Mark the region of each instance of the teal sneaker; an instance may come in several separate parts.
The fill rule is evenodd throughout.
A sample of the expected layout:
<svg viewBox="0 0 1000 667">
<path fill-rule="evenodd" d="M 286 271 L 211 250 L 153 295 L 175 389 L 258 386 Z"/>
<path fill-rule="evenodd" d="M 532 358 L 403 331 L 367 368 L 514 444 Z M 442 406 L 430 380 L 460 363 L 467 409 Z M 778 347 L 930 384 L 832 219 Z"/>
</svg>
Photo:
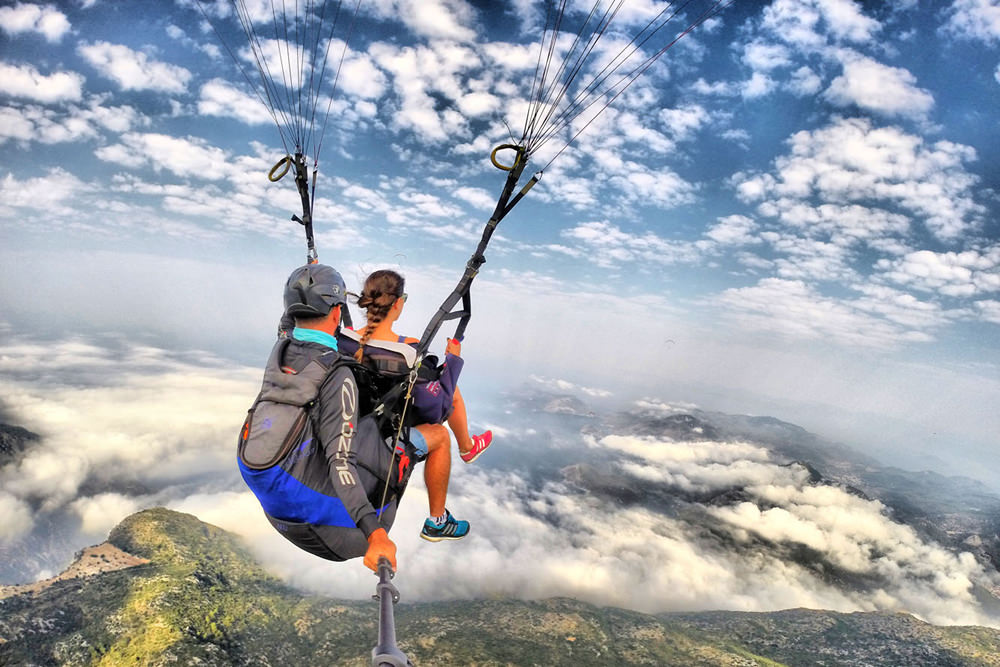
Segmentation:
<svg viewBox="0 0 1000 667">
<path fill-rule="evenodd" d="M 440 526 L 436 525 L 431 519 L 426 519 L 419 537 L 432 542 L 438 542 L 444 540 L 456 540 L 464 538 L 469 532 L 470 526 L 468 521 L 460 520 L 456 520 L 446 508 L 446 518 L 444 524 Z"/>
</svg>

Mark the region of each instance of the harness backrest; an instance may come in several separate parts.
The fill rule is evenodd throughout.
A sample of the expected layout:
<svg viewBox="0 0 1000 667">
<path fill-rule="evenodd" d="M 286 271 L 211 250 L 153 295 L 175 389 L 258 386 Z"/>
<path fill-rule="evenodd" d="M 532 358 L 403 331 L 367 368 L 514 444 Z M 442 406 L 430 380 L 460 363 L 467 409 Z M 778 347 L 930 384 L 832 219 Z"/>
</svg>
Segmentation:
<svg viewBox="0 0 1000 667">
<path fill-rule="evenodd" d="M 365 343 L 364 360 L 370 364 L 378 372 L 389 375 L 399 375 L 406 374 L 416 365 L 417 359 L 415 348 L 406 343 L 394 341 L 370 340 Z M 344 354 L 353 357 L 360 345 L 361 335 L 352 329 L 342 328 L 338 334 L 338 346 Z"/>
<path fill-rule="evenodd" d="M 385 404 L 386 422 L 398 427 L 405 399 L 405 390 L 411 372 L 416 366 L 418 383 L 436 380 L 440 375 L 437 356 L 431 355 L 418 359 L 416 349 L 409 344 L 395 341 L 370 340 L 365 343 L 363 360 L 355 373 L 359 380 L 359 387 L 363 383 L 362 377 L 368 375 L 368 393 L 376 399 L 369 405 L 364 405 L 364 395 L 361 400 L 365 408 L 377 411 L 379 403 Z M 338 347 L 343 354 L 352 358 L 359 348 L 361 336 L 353 329 L 342 328 L 338 334 Z M 415 425 L 413 412 L 409 411 L 405 426 Z"/>
</svg>

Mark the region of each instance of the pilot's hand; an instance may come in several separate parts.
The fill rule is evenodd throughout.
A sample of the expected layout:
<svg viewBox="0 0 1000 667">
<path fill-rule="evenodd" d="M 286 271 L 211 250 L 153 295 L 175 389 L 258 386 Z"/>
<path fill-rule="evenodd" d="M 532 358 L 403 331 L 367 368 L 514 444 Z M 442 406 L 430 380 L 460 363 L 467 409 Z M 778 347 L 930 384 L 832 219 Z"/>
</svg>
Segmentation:
<svg viewBox="0 0 1000 667">
<path fill-rule="evenodd" d="M 446 347 L 446 353 L 452 354 L 456 356 L 461 356 L 461 343 L 456 339 L 448 339 Z"/>
<path fill-rule="evenodd" d="M 387 533 L 384 529 L 380 528 L 371 533 L 368 539 L 369 546 L 364 557 L 364 565 L 370 569 L 377 572 L 378 564 L 380 557 L 386 557 L 389 561 L 394 572 L 396 569 L 396 546 L 388 537 Z"/>
</svg>

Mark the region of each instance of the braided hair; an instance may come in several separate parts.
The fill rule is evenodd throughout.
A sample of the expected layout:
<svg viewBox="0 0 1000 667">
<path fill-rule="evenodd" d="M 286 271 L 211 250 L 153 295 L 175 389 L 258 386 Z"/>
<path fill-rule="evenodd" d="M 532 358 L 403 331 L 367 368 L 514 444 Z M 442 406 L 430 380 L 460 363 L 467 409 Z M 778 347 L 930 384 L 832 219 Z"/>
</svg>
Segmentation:
<svg viewBox="0 0 1000 667">
<path fill-rule="evenodd" d="M 355 360 L 362 362 L 364 347 L 374 332 L 379 323 L 383 321 L 398 298 L 403 297 L 405 280 L 401 275 L 392 270 L 384 269 L 373 272 L 367 277 L 361 294 L 358 298 L 357 305 L 366 311 L 367 324 L 362 331 L 358 350 L 355 354 Z"/>
</svg>

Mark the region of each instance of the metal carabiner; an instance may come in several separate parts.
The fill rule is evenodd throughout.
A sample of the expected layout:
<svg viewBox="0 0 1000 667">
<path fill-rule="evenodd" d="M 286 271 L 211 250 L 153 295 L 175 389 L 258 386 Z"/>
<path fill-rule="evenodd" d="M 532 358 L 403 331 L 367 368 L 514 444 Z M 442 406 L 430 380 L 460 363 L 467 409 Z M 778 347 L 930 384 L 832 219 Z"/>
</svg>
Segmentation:
<svg viewBox="0 0 1000 667">
<path fill-rule="evenodd" d="M 271 169 L 268 174 L 268 177 L 271 182 L 277 182 L 287 174 L 293 161 L 292 155 L 287 155 L 277 162 Z M 276 173 L 281 167 L 285 167 L 277 175 Z"/>
<path fill-rule="evenodd" d="M 490 157 L 492 164 L 497 168 L 504 171 L 512 171 L 518 166 L 523 158 L 525 152 L 523 147 L 515 144 L 501 144 L 492 150 Z M 496 157 L 498 152 L 506 149 L 510 149 L 516 151 L 516 157 L 514 163 L 509 166 L 500 163 Z"/>
</svg>

